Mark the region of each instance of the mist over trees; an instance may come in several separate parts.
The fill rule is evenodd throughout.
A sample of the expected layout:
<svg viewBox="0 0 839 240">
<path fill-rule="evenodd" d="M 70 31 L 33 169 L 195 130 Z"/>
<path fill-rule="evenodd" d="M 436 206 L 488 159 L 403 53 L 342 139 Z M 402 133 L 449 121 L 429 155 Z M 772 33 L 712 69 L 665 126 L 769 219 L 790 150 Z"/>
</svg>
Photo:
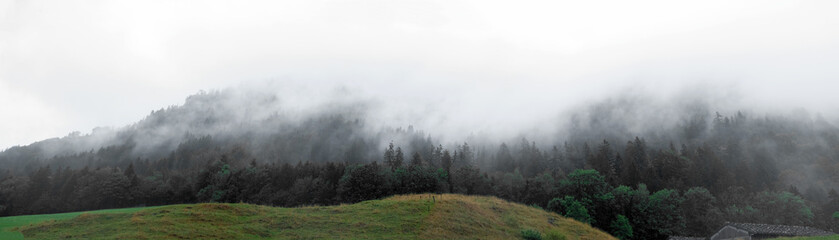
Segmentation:
<svg viewBox="0 0 839 240">
<path fill-rule="evenodd" d="M 367 101 L 335 101 L 296 109 L 283 102 L 282 96 L 226 91 L 203 92 L 189 97 L 183 105 L 157 110 L 135 124 L 119 129 L 98 129 L 87 135 L 76 134 L 11 148 L 0 153 L 0 216 L 198 202 L 246 202 L 279 206 L 320 205 L 355 202 L 396 194 L 439 192 L 490 195 L 543 208 L 585 222 L 627 239 L 653 239 L 675 234 L 705 236 L 726 221 L 817 226 L 835 231 L 839 230 L 839 128 L 823 118 L 806 115 L 758 115 L 747 109 L 737 111 L 700 102 L 681 102 L 664 106 L 629 97 L 611 99 L 583 107 L 550 125 L 532 127 L 546 131 L 510 136 L 461 134 L 462 139 L 440 139 L 435 129 L 391 128 L 370 113 Z"/>
</svg>

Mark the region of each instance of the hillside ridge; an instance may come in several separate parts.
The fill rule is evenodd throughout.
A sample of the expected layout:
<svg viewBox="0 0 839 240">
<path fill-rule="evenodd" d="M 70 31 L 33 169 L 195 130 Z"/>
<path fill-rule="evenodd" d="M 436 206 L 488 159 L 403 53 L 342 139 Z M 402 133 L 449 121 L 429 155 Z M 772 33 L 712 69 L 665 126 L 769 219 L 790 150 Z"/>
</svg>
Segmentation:
<svg viewBox="0 0 839 240">
<path fill-rule="evenodd" d="M 138 210 L 134 212 L 108 213 L 86 213 L 70 219 L 52 220 L 13 228 L 23 233 L 26 239 L 80 238 L 115 239 L 164 239 L 187 238 L 244 239 L 296 239 L 300 238 L 333 239 L 368 239 L 372 238 L 401 239 L 519 239 L 523 230 L 536 230 L 544 236 L 563 236 L 567 239 L 615 239 L 606 233 L 580 222 L 538 209 L 492 197 L 451 194 L 413 194 L 392 196 L 384 199 L 332 206 L 311 206 L 295 208 L 281 208 L 248 204 L 233 204 L 211 203 L 172 205 Z"/>
</svg>

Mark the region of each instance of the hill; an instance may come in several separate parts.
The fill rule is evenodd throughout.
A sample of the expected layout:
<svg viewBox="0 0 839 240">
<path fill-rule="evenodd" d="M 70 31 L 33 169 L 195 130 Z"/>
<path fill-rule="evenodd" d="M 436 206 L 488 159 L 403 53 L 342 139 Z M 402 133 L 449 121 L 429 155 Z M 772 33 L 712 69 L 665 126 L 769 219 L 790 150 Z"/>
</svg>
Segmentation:
<svg viewBox="0 0 839 240">
<path fill-rule="evenodd" d="M 91 211 L 50 214 L 27 215 L 23 216 L 7 217 L 0 217 L 0 239 L 23 239 L 23 235 L 19 232 L 14 230 L 15 227 L 18 227 L 47 221 L 51 221 L 69 219 L 76 217 L 83 214 L 122 213 L 133 213 L 143 209 L 152 209 L 157 207 L 140 207 L 136 208 L 130 208 L 110 209 Z"/>
<path fill-rule="evenodd" d="M 547 238 L 548 233 L 554 236 L 562 235 L 567 239 L 615 239 L 607 234 L 580 222 L 538 209 L 492 197 L 445 194 L 440 195 L 424 194 L 394 196 L 380 200 L 372 200 L 349 205 L 329 206 L 314 206 L 295 208 L 282 208 L 245 204 L 219 204 L 213 203 L 174 205 L 121 212 L 87 213 L 68 219 L 47 220 L 51 214 L 38 218 L 47 221 L 14 228 L 28 239 L 80 238 L 164 239 L 187 238 L 244 239 L 300 238 L 383 239 L 503 239 L 520 238 L 522 230 L 532 229 L 540 232 Z M 0 218 L 0 225 L 7 225 L 16 219 L 29 216 Z"/>
<path fill-rule="evenodd" d="M 839 240 L 839 235 L 834 235 L 832 236 L 824 236 L 804 237 L 788 237 L 776 238 L 772 240 Z"/>
</svg>

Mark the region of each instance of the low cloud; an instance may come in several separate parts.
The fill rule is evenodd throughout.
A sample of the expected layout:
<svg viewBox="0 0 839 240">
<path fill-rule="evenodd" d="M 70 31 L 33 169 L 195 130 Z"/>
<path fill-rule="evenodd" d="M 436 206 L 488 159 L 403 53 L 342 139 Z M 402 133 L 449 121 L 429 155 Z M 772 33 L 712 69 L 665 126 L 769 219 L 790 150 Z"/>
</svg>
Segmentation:
<svg viewBox="0 0 839 240">
<path fill-rule="evenodd" d="M 452 141 L 474 133 L 510 136 L 542 127 L 591 103 L 624 96 L 642 96 L 646 109 L 655 109 L 682 99 L 701 98 L 712 105 L 765 113 L 800 109 L 836 120 L 836 96 L 839 54 L 839 18 L 832 11 L 838 3 L 823 1 L 792 2 L 772 1 L 677 3 L 665 1 L 560 3 L 531 1 L 515 3 L 488 1 L 254 1 L 250 2 L 204 1 L 129 2 L 11 1 L 0 3 L 0 98 L 2 133 L 0 149 L 101 126 L 121 127 L 140 120 L 151 110 L 182 103 L 185 97 L 198 91 L 251 86 L 271 89 L 303 109 L 309 104 L 341 99 L 369 103 L 373 116 L 389 126 L 407 126 L 428 129 Z"/>
</svg>

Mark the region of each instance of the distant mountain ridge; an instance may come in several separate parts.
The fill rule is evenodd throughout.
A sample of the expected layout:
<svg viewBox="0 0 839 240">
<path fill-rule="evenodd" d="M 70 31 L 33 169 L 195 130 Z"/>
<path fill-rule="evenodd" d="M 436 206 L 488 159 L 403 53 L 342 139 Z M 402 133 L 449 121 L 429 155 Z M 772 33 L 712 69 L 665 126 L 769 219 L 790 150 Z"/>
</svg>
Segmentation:
<svg viewBox="0 0 839 240">
<path fill-rule="evenodd" d="M 138 159 L 156 160 L 173 156 L 179 149 L 194 148 L 200 142 L 203 148 L 230 148 L 234 145 L 245 148 L 261 160 L 296 162 L 313 160 L 328 161 L 339 159 L 353 162 L 340 154 L 350 150 L 346 143 L 357 141 L 368 141 L 377 134 L 370 134 L 364 125 L 363 104 L 354 102 L 344 103 L 333 102 L 315 108 L 295 110 L 282 104 L 280 98 L 275 94 L 263 92 L 244 92 L 240 90 L 227 90 L 223 91 L 203 92 L 188 97 L 183 105 L 152 111 L 148 116 L 134 124 L 120 128 L 97 128 L 88 134 L 72 133 L 65 137 L 48 139 L 23 146 L 12 147 L 0 153 L 0 171 L 5 170 L 21 173 L 30 172 L 41 164 L 56 167 L 112 166 L 125 167 L 132 161 Z M 374 151 L 365 149 L 358 157 L 366 157 Z"/>
</svg>

